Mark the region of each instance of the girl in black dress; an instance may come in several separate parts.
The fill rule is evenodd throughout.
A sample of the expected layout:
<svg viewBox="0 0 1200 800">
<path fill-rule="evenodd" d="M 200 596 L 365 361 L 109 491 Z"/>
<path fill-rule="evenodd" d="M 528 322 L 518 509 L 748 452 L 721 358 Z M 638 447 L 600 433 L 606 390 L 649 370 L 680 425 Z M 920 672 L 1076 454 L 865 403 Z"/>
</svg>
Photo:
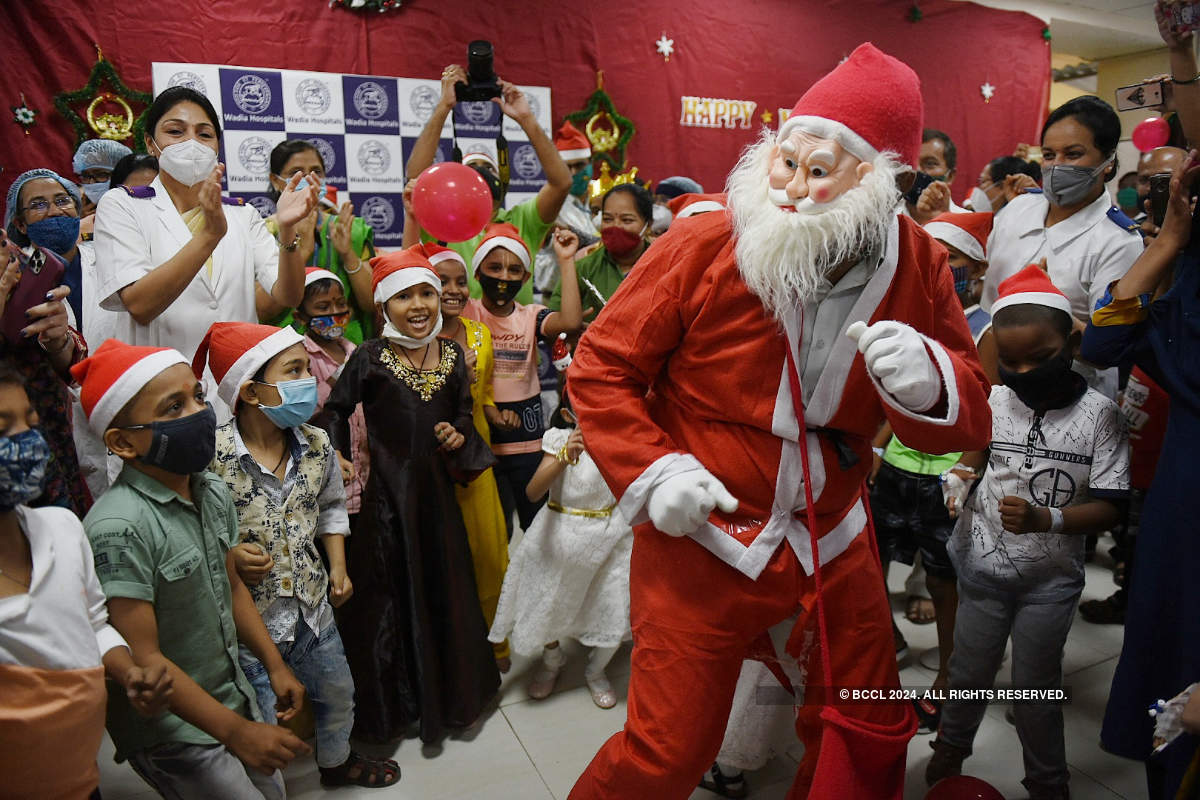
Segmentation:
<svg viewBox="0 0 1200 800">
<path fill-rule="evenodd" d="M 469 375 L 461 349 L 454 341 L 439 339 L 441 283 L 419 246 L 372 258 L 374 297 L 384 319 L 383 337 L 367 341 L 350 356 L 324 407 L 331 413 L 334 445 L 349 456 L 349 415 L 362 403 L 373 462 L 355 534 L 346 542 L 355 596 L 338 610 L 338 625 L 356 686 L 356 737 L 383 742 L 403 735 L 410 724 L 419 721 L 419 737 L 428 744 L 440 740 L 448 730 L 472 725 L 498 689 L 500 679 L 479 605 L 468 542 L 454 492 L 454 481 L 469 481 L 496 461 L 473 427 Z"/>
</svg>

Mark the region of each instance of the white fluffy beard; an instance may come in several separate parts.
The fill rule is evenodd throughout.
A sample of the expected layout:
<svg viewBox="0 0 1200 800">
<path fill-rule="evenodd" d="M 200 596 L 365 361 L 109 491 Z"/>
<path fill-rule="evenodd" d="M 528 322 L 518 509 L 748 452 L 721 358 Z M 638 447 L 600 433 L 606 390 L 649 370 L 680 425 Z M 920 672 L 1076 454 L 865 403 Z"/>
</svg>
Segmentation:
<svg viewBox="0 0 1200 800">
<path fill-rule="evenodd" d="M 748 148 L 732 171 L 727 182 L 728 201 L 736 237 L 735 251 L 740 274 L 749 288 L 778 319 L 784 312 L 815 297 L 828 270 L 842 263 L 881 250 L 900 195 L 895 179 L 898 163 L 885 153 L 874 159 L 873 169 L 858 185 L 835 200 L 804 213 L 781 209 L 769 196 L 768 172 L 775 136 L 766 130 L 758 142 Z"/>
</svg>

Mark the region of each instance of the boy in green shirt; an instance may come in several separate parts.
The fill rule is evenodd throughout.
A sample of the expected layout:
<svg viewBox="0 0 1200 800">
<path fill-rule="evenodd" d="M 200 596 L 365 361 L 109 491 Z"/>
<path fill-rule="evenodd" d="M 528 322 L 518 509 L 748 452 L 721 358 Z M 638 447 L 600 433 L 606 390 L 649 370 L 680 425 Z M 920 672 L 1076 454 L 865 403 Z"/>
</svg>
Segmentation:
<svg viewBox="0 0 1200 800">
<path fill-rule="evenodd" d="M 165 665 L 175 684 L 167 713 L 149 720 L 136 716 L 122 692 L 110 692 L 107 726 L 116 746 L 117 760 L 129 759 L 133 767 L 160 795 L 183 798 L 284 798 L 281 767 L 310 748 L 284 727 L 258 722 L 255 694 L 238 665 L 238 640 L 245 644 L 268 669 L 280 720 L 290 719 L 300 707 L 304 692 L 275 647 L 227 552 L 238 542 L 238 521 L 229 490 L 219 477 L 205 471 L 215 449 L 215 416 L 186 360 L 176 350 L 134 346 L 108 339 L 92 356 L 72 368 L 90 426 L 125 464 L 121 474 L 84 520 L 112 624 L 129 644 L 138 666 Z"/>
</svg>

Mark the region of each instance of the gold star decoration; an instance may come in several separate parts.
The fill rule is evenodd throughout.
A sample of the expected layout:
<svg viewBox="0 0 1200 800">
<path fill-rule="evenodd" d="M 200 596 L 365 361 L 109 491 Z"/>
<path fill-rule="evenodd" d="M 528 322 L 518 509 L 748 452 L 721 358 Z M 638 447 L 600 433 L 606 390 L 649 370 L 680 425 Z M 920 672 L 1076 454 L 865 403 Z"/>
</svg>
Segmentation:
<svg viewBox="0 0 1200 800">
<path fill-rule="evenodd" d="M 772 112 L 768 110 L 764 110 L 761 115 L 761 119 L 764 124 L 770 124 L 773 120 L 773 116 Z"/>
</svg>

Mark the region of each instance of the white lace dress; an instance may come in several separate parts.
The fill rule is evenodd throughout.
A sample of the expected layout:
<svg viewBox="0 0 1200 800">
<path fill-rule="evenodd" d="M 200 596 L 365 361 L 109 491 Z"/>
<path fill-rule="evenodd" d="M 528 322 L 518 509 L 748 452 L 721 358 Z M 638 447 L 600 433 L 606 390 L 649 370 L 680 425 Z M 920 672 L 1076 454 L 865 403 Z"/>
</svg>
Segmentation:
<svg viewBox="0 0 1200 800">
<path fill-rule="evenodd" d="M 590 647 L 613 647 L 630 637 L 629 604 L 629 577 L 633 532 L 614 506 L 616 502 L 589 454 L 583 452 L 576 465 L 568 466 L 549 488 L 549 503 L 542 508 L 511 554 L 489 640 L 497 643 L 508 638 L 514 651 L 526 655 L 539 655 L 545 644 L 569 636 Z M 544 453 L 557 454 L 571 433 L 568 429 L 548 429 L 541 442 Z M 604 512 L 582 514 L 571 511 Z"/>
</svg>

